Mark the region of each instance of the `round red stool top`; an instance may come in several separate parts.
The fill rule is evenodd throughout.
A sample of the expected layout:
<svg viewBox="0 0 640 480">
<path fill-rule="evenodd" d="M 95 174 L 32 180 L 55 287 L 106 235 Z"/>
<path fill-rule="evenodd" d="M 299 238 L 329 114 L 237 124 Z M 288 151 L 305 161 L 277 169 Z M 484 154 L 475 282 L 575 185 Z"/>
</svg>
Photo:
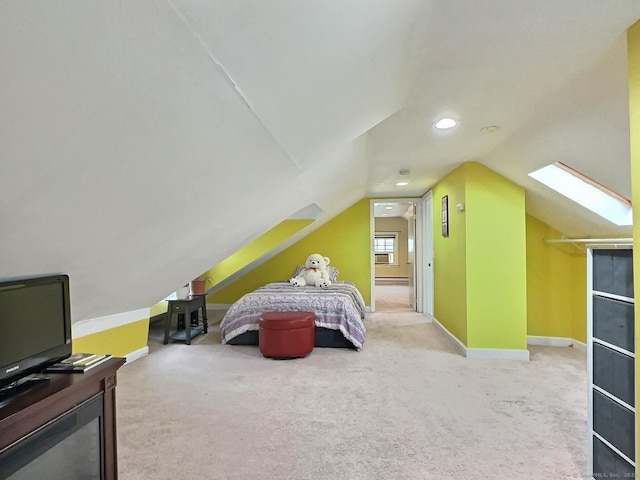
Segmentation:
<svg viewBox="0 0 640 480">
<path fill-rule="evenodd" d="M 315 313 L 311 312 L 286 311 L 284 312 L 266 312 L 262 313 L 259 319 L 259 325 L 265 328 L 283 330 L 315 326 Z"/>
</svg>

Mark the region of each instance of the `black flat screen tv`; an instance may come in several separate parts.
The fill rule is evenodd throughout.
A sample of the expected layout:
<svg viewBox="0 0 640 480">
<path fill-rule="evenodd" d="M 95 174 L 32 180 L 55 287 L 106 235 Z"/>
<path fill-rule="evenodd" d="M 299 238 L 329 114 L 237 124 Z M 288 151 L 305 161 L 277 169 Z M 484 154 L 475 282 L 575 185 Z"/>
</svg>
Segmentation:
<svg viewBox="0 0 640 480">
<path fill-rule="evenodd" d="M 22 378 L 39 371 L 43 370 L 46 366 L 70 355 L 72 347 L 69 284 L 68 275 L 61 274 L 0 282 L 0 388 L 8 386 Z"/>
</svg>

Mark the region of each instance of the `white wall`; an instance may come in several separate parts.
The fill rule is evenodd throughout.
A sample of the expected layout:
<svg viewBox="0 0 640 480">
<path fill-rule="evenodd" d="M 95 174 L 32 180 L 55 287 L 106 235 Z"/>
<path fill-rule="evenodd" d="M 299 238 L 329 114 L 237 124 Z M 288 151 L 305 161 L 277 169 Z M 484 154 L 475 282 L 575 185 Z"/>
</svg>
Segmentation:
<svg viewBox="0 0 640 480">
<path fill-rule="evenodd" d="M 309 43 L 298 53 L 315 54 L 314 76 L 301 78 L 305 71 L 292 56 L 282 56 L 281 47 L 290 43 L 290 38 L 270 21 L 271 9 L 256 2 L 252 13 L 226 1 L 208 5 L 186 1 L 46 2 L 27 0 L 0 3 L 0 140 L 3 172 L 0 176 L 0 279 L 62 272 L 70 275 L 74 321 L 149 307 L 299 209 L 315 202 L 324 212 L 320 220 L 329 218 L 364 196 L 366 189 L 366 130 L 399 108 L 399 94 L 393 83 L 400 73 L 392 62 L 372 63 L 369 69 L 345 63 L 340 73 L 330 70 L 334 62 L 317 63 L 324 41 L 309 34 Z M 381 29 L 349 27 L 351 15 L 319 9 L 317 13 L 344 22 L 343 30 L 334 32 L 335 49 L 344 49 L 350 40 L 365 51 L 377 49 L 370 41 L 385 31 L 401 47 L 405 28 L 406 12 L 394 23 L 384 11 L 377 12 Z M 283 25 L 314 24 L 311 12 L 298 12 L 299 21 L 281 15 L 294 13 L 285 8 L 277 17 Z M 330 96 L 335 87 L 346 82 L 360 93 Z"/>
</svg>

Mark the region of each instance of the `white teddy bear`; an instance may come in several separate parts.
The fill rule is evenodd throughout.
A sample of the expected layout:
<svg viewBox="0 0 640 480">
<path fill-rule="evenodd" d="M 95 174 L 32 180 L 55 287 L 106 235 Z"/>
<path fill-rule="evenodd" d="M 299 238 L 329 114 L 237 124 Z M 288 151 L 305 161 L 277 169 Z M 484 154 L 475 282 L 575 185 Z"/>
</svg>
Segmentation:
<svg viewBox="0 0 640 480">
<path fill-rule="evenodd" d="M 305 267 L 299 274 L 299 275 L 290 279 L 289 283 L 294 286 L 301 286 L 310 285 L 320 287 L 327 287 L 331 285 L 330 275 L 327 266 L 331 260 L 327 257 L 324 257 L 319 254 L 315 253 L 308 256 L 305 263 Z"/>
</svg>

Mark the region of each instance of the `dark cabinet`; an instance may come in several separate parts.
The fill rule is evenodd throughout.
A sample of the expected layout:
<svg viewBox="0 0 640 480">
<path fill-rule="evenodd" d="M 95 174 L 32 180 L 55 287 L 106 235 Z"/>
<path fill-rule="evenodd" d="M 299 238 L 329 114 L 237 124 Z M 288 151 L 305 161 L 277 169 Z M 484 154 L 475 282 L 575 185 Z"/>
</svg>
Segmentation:
<svg viewBox="0 0 640 480">
<path fill-rule="evenodd" d="M 0 479 L 46 478 L 50 480 L 62 479 L 67 480 L 82 479 L 117 480 L 116 415 L 116 373 L 125 360 L 120 358 L 114 358 L 84 373 L 46 373 L 50 380 L 19 394 L 0 405 Z"/>
<path fill-rule="evenodd" d="M 591 471 L 594 478 L 609 477 L 635 477 L 636 464 L 635 453 L 635 344 L 634 324 L 633 249 L 618 249 L 594 248 L 589 250 L 588 271 L 590 289 L 588 293 L 588 319 L 589 423 Z"/>
</svg>

